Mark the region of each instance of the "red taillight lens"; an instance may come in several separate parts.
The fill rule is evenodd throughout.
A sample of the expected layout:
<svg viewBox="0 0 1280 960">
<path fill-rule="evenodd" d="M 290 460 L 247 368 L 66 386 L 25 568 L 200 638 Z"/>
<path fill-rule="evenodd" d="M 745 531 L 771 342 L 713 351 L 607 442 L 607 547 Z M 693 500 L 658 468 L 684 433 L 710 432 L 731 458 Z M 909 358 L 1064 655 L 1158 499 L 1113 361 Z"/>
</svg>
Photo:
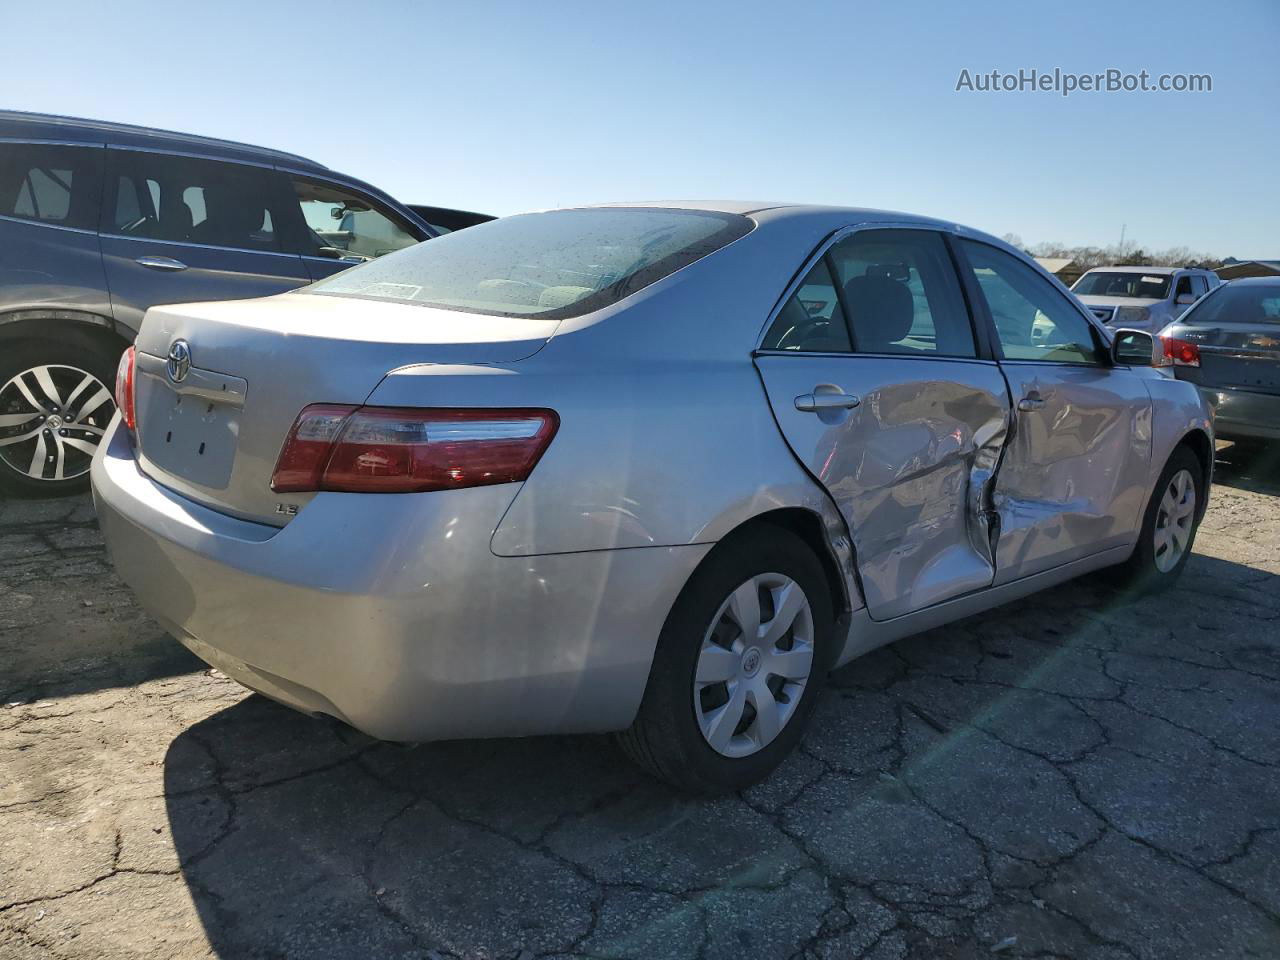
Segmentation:
<svg viewBox="0 0 1280 960">
<path fill-rule="evenodd" d="M 121 355 L 116 374 L 114 397 L 116 405 L 127 428 L 132 431 L 136 428 L 135 383 L 136 348 L 131 346 Z"/>
<path fill-rule="evenodd" d="M 1200 352 L 1197 344 L 1176 338 L 1160 336 L 1163 354 L 1175 366 L 1183 366 L 1200 367 Z"/>
<path fill-rule="evenodd" d="M 280 455 L 271 485 L 274 491 L 415 492 L 452 489 L 526 480 L 558 429 L 559 419 L 553 411 L 542 409 L 383 408 L 315 405 L 305 408 L 294 423 Z"/>
</svg>

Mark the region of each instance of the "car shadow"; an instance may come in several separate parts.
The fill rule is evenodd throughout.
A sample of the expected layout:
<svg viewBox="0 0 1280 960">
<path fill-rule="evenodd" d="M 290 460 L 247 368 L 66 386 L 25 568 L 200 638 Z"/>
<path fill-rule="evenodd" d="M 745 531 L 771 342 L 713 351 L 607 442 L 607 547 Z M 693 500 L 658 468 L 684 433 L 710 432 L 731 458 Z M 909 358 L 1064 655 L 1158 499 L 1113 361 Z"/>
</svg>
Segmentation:
<svg viewBox="0 0 1280 960">
<path fill-rule="evenodd" d="M 1203 629 L 1217 650 L 1202 649 L 1183 639 L 1198 621 L 1186 605 L 1127 598 L 1094 576 L 873 652 L 834 673 L 803 745 L 766 783 L 721 799 L 684 797 L 639 773 L 601 736 L 439 743 L 410 748 L 376 742 L 336 723 L 313 720 L 254 695 L 190 727 L 171 743 L 164 766 L 168 817 L 182 872 L 216 955 L 503 957 L 564 953 L 597 956 L 689 956 L 717 943 L 746 957 L 773 953 L 760 938 L 802 936 L 787 924 L 814 925 L 809 903 L 827 904 L 841 877 L 896 875 L 902 885 L 929 884 L 939 907 L 965 914 L 993 884 L 993 862 L 1030 871 L 1034 860 L 1061 860 L 1061 850 L 1046 850 L 1044 792 L 1058 782 L 1049 764 L 1077 761 L 1112 737 L 1086 707 L 1111 701 L 1150 668 L 1160 685 L 1197 658 L 1280 675 L 1280 648 L 1256 638 L 1254 615 L 1280 613 L 1276 575 L 1196 554 L 1183 581 L 1204 599 Z M 1027 859 L 1025 864 L 968 851 L 977 841 L 947 825 L 918 796 L 931 788 L 958 806 L 952 817 L 974 835 L 999 822 L 1002 846 Z M 1053 817 L 1073 816 L 1064 850 L 1096 839 L 1097 824 L 1061 780 Z M 1129 789 L 1139 802 L 1168 803 L 1168 789 L 1144 772 Z M 947 785 L 974 782 L 974 820 L 965 823 L 966 792 Z M 1115 763 L 1139 763 L 1135 754 L 1114 753 Z M 1143 716 L 1124 714 L 1142 737 Z M 1157 740 L 1178 732 L 1162 723 Z"/>
<path fill-rule="evenodd" d="M 1246 449 L 1229 442 L 1220 442 L 1215 459 L 1213 483 L 1268 495 L 1280 496 L 1280 442 L 1259 447 Z"/>
</svg>

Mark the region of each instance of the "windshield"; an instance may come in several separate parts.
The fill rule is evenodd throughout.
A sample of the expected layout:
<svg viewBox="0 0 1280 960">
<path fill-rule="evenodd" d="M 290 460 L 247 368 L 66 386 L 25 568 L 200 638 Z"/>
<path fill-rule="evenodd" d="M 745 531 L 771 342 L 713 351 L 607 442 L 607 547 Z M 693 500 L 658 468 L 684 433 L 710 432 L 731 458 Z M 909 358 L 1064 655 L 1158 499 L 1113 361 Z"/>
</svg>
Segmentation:
<svg viewBox="0 0 1280 960">
<path fill-rule="evenodd" d="M 1167 298 L 1171 277 L 1137 272 L 1090 272 L 1079 279 L 1071 291 L 1080 296 L 1110 296 L 1159 300 Z"/>
<path fill-rule="evenodd" d="M 1244 284 L 1228 283 L 1215 290 L 1181 318 L 1180 322 L 1201 325 L 1214 325 L 1224 323 L 1273 323 L 1280 324 L 1280 283 L 1268 284 Z"/>
<path fill-rule="evenodd" d="M 592 208 L 526 214 L 496 220 L 443 236 L 336 275 L 309 287 L 306 292 L 398 301 L 492 315 L 560 319 L 600 309 L 645 287 L 750 232 L 752 221 L 739 215 L 655 208 Z"/>
</svg>

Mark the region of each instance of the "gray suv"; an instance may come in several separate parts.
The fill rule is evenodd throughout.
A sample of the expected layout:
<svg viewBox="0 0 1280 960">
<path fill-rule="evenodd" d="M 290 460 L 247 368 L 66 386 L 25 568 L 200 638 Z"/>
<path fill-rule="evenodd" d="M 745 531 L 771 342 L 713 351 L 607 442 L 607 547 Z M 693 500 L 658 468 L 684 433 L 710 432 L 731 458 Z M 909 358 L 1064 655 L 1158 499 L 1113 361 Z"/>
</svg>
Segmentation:
<svg viewBox="0 0 1280 960">
<path fill-rule="evenodd" d="M 376 188 L 293 154 L 226 141 L 112 123 L 0 111 L 0 494 L 56 495 L 86 488 L 91 458 L 114 410 L 112 380 L 120 352 L 133 341 L 146 310 L 154 304 L 247 298 L 283 292 L 438 234 L 421 217 Z"/>
</svg>

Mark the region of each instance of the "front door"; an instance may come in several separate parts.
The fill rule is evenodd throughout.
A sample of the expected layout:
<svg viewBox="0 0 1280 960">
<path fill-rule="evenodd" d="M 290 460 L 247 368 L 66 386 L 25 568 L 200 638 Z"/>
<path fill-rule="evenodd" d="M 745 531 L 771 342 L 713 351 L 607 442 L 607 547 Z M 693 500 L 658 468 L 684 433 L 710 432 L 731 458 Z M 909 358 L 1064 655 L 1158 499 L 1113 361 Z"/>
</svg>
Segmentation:
<svg viewBox="0 0 1280 960">
<path fill-rule="evenodd" d="M 1146 487 L 1151 443 L 1151 400 L 1141 378 L 1131 369 L 1110 365 L 1103 342 L 1088 320 L 1056 287 L 1026 264 L 996 247 L 962 238 L 957 242 L 972 299 L 989 320 L 1016 409 L 1014 426 L 994 486 L 993 505 L 999 517 L 995 583 L 1008 582 L 1133 541 L 1148 494 Z"/>
<path fill-rule="evenodd" d="M 101 246 L 114 317 L 136 330 L 147 308 L 156 304 L 263 297 L 291 289 L 311 281 L 299 255 L 283 252 L 277 227 L 282 221 L 273 180 L 277 175 L 270 168 L 217 160 L 111 148 L 107 152 L 107 183 L 101 229 Z"/>
<path fill-rule="evenodd" d="M 915 229 L 859 230 L 839 240 L 817 260 L 780 310 L 755 360 L 776 417 L 792 451 L 833 497 L 851 529 L 863 592 L 872 618 L 889 619 L 992 584 L 995 575 L 990 489 L 1009 424 L 1010 397 L 996 362 L 981 356 L 945 242 L 938 232 Z"/>
</svg>

